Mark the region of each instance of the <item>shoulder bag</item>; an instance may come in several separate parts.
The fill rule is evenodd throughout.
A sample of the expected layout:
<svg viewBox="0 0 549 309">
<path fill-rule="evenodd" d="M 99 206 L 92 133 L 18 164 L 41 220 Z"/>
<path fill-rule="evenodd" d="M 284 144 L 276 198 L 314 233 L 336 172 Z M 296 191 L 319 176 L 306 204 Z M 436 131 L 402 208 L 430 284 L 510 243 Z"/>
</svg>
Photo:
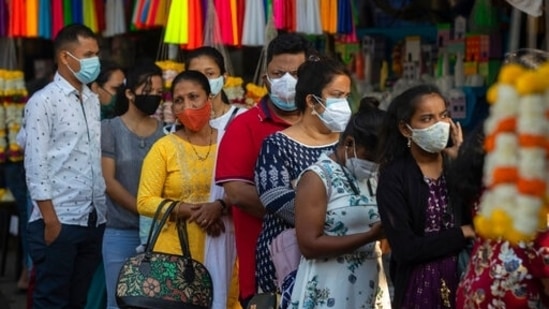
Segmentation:
<svg viewBox="0 0 549 309">
<path fill-rule="evenodd" d="M 185 220 L 177 220 L 177 229 L 183 255 L 176 255 L 152 251 L 164 225 L 178 202 L 165 199 L 158 207 L 149 233 L 146 251 L 130 258 L 125 262 L 119 273 L 116 295 L 117 303 L 120 308 L 139 308 L 188 309 L 202 309 L 211 308 L 213 297 L 213 289 L 212 280 L 208 271 L 203 264 L 192 259 L 189 247 Z M 169 205 L 162 216 L 162 210 L 167 203 Z"/>
</svg>

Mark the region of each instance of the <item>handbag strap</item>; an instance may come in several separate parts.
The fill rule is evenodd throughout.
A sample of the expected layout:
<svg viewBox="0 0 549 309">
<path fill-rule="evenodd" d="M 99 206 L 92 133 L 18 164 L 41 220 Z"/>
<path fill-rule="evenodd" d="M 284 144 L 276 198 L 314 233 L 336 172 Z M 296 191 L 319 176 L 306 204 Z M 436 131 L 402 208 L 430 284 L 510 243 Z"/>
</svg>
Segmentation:
<svg viewBox="0 0 549 309">
<path fill-rule="evenodd" d="M 193 261 L 192 256 L 189 245 L 187 228 L 185 219 L 178 219 L 176 224 L 181 248 L 184 257 L 185 269 L 183 275 L 188 282 L 192 282 L 195 278 L 195 274 L 194 267 L 192 261 Z"/>
<path fill-rule="evenodd" d="M 151 243 L 152 235 L 154 234 L 155 230 L 155 224 L 156 226 L 160 217 L 163 209 L 165 205 L 166 205 L 170 202 L 174 201 L 169 199 L 164 199 L 158 206 L 154 216 L 150 227 L 146 244 L 148 246 L 145 248 L 145 252 L 149 247 Z M 152 250 L 153 245 L 150 249 Z"/>
<path fill-rule="evenodd" d="M 169 217 L 172 211 L 179 202 L 170 200 L 166 200 L 161 203 L 157 209 L 156 213 L 149 232 L 149 237 L 147 245 L 145 252 L 149 254 L 151 253 L 162 229 Z M 169 201 L 170 203 L 168 207 L 160 219 L 159 218 L 163 208 Z M 155 228 L 155 224 L 157 225 Z"/>
</svg>

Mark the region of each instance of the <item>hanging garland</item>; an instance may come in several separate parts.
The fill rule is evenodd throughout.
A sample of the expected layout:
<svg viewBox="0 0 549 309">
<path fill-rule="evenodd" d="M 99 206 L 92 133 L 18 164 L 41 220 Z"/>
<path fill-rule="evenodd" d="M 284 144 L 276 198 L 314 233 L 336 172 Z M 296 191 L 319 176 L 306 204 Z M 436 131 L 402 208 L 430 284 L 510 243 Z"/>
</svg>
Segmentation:
<svg viewBox="0 0 549 309">
<path fill-rule="evenodd" d="M 480 235 L 489 239 L 504 239 L 515 245 L 533 240 L 540 229 L 547 229 L 548 191 L 547 181 L 549 177 L 547 161 L 549 153 L 549 133 L 547 129 L 549 118 L 549 65 L 545 65 L 535 71 L 529 71 L 517 64 L 510 64 L 503 67 L 500 73 L 498 82 L 489 89 L 488 100 L 492 105 L 489 116 L 485 123 L 486 139 L 485 143 L 486 155 L 484 171 L 484 184 L 488 188 L 481 201 L 479 214 L 475 218 L 475 228 Z"/>
<path fill-rule="evenodd" d="M 0 70 L 0 158 L 0 163 L 4 163 L 8 160 L 12 162 L 17 162 L 23 159 L 22 149 L 16 142 L 16 137 L 21 127 L 24 105 L 27 100 L 27 92 L 25 88 L 23 72 L 21 71 Z"/>
</svg>

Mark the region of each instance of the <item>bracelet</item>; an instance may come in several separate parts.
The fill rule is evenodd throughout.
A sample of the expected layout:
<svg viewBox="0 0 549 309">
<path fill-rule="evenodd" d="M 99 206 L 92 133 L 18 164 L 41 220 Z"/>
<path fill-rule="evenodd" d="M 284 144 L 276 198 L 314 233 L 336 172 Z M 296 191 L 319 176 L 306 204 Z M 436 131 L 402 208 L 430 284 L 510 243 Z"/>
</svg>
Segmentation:
<svg viewBox="0 0 549 309">
<path fill-rule="evenodd" d="M 220 203 L 223 211 L 227 210 L 227 206 L 226 202 L 222 199 L 217 199 L 216 201 Z"/>
</svg>

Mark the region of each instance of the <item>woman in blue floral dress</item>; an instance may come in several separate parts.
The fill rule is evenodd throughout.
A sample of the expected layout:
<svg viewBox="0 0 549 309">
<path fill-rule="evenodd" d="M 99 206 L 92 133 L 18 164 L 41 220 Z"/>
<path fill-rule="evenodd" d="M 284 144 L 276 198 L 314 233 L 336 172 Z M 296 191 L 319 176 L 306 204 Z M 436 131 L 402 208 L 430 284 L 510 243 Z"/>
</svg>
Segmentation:
<svg viewBox="0 0 549 309">
<path fill-rule="evenodd" d="M 291 308 L 390 308 L 390 298 L 385 274 L 382 267 L 381 252 L 378 240 L 383 235 L 375 197 L 377 164 L 371 161 L 377 142 L 377 129 L 383 117 L 383 112 L 365 102 L 346 128 L 334 153 L 329 155 L 323 154 L 318 162 L 305 170 L 298 182 L 296 190 L 296 232 L 302 257 L 300 262 L 292 295 Z"/>
</svg>

